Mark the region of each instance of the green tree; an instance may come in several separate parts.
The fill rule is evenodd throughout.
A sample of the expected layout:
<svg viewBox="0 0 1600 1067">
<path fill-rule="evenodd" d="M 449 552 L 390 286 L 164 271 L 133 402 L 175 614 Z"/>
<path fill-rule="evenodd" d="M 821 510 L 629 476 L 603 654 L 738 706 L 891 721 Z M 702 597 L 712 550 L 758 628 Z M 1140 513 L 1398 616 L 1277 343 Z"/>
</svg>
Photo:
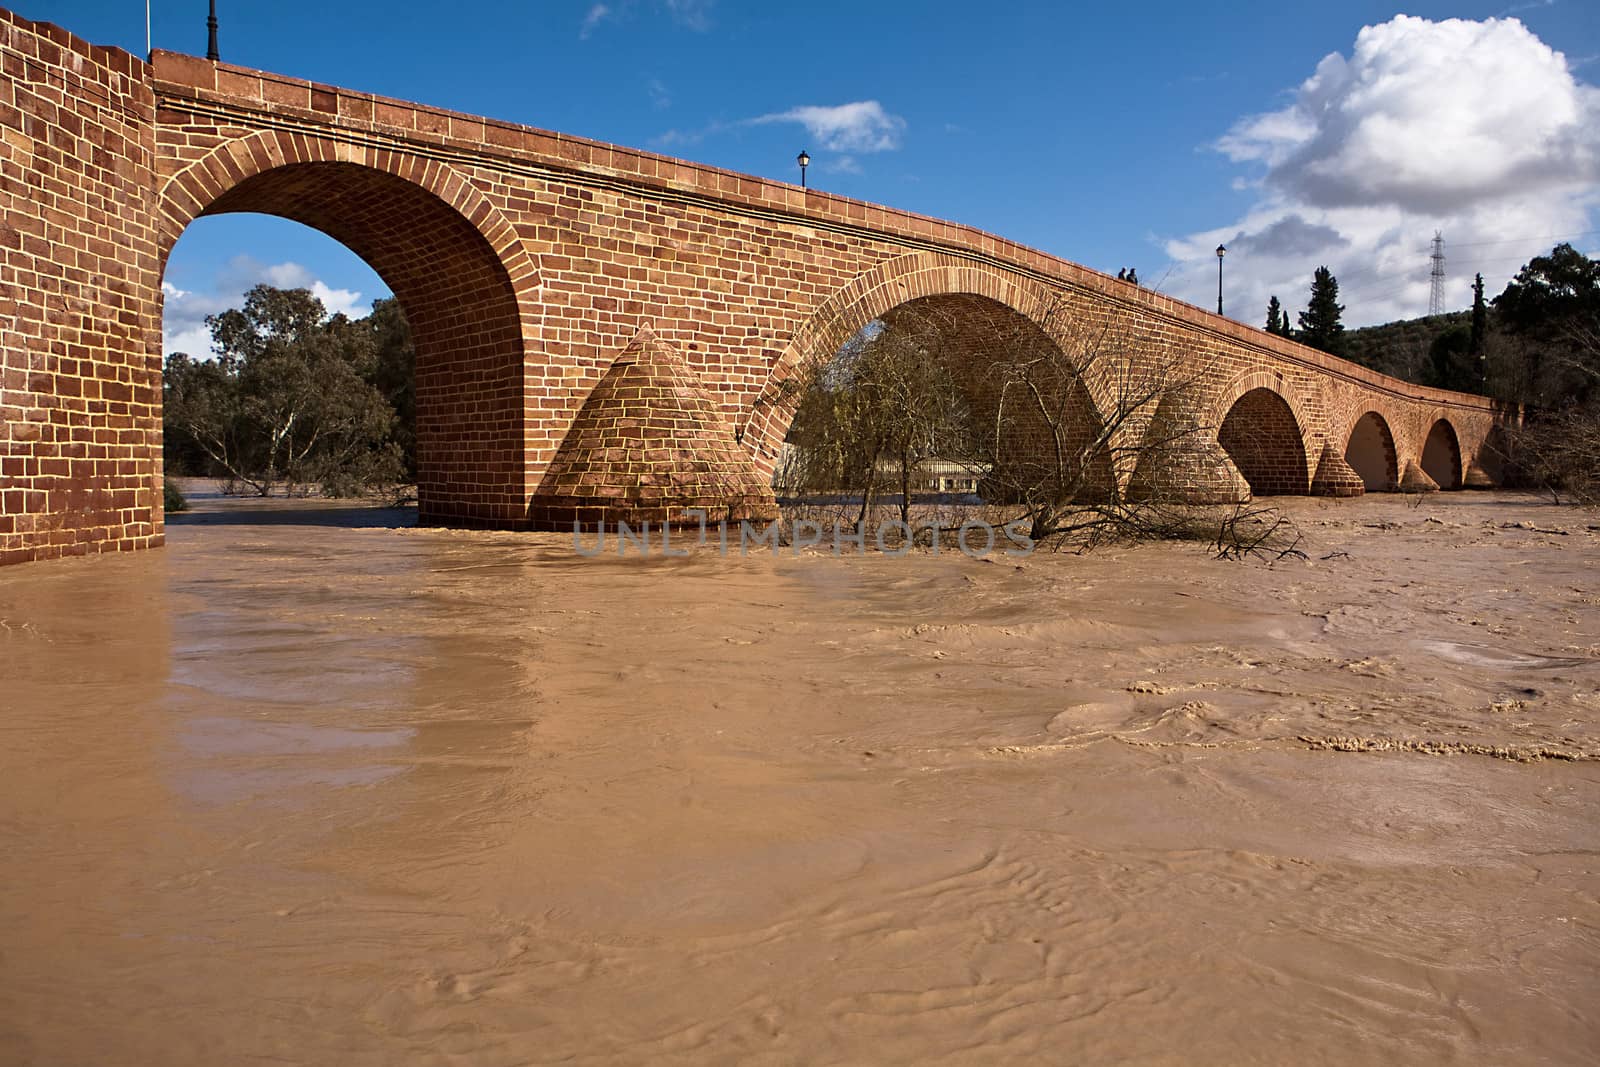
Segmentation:
<svg viewBox="0 0 1600 1067">
<path fill-rule="evenodd" d="M 1476 388 L 1478 376 L 1475 369 L 1475 361 L 1471 354 L 1471 331 L 1469 326 L 1458 323 L 1437 336 L 1430 346 L 1424 384 L 1439 388 L 1460 391 L 1471 391 Z"/>
<path fill-rule="evenodd" d="M 1269 334 L 1282 335 L 1284 318 L 1280 304 L 1276 295 L 1272 295 L 1269 300 L 1265 329 Z"/>
<path fill-rule="evenodd" d="M 1524 423 L 1508 428 L 1508 465 L 1513 475 L 1550 491 L 1559 502 L 1563 493 L 1581 502 L 1600 503 L 1600 261 L 1590 259 L 1563 242 L 1546 255 L 1531 259 L 1493 302 L 1496 323 L 1485 344 L 1490 389 L 1497 398 L 1524 405 Z"/>
<path fill-rule="evenodd" d="M 165 419 L 168 432 L 184 437 L 226 475 L 266 497 L 278 486 L 289 488 L 320 481 L 325 491 L 340 495 L 402 480 L 400 450 L 392 439 L 396 414 L 370 380 L 376 373 L 379 353 L 367 320 L 353 322 L 341 314 L 329 319 L 323 306 L 307 289 L 282 290 L 260 284 L 247 294 L 244 307 L 207 317 L 218 357 L 207 362 L 174 355 L 164 369 Z"/>
<path fill-rule="evenodd" d="M 1298 314 L 1299 327 L 1299 339 L 1306 345 L 1337 356 L 1342 356 L 1344 348 L 1344 327 L 1340 321 L 1344 306 L 1338 303 L 1338 282 L 1326 266 L 1319 266 L 1314 273 L 1307 310 Z"/>
<path fill-rule="evenodd" d="M 397 415 L 393 438 L 400 449 L 404 466 L 409 477 L 414 479 L 416 474 L 416 425 L 415 348 L 410 329 L 397 299 L 391 297 L 374 301 L 372 313 L 365 320 L 371 328 L 376 349 L 375 365 L 369 378 Z"/>
<path fill-rule="evenodd" d="M 1534 257 L 1493 301 L 1499 326 L 1519 343 L 1522 365 L 1509 379 L 1516 382 L 1516 393 L 1501 398 L 1551 408 L 1600 403 L 1600 262 L 1582 255 L 1567 243 L 1556 245 L 1548 256 Z"/>
<path fill-rule="evenodd" d="M 227 466 L 216 458 L 218 453 L 229 454 L 238 452 L 230 441 L 234 428 L 239 423 L 234 375 L 217 360 L 197 360 L 184 353 L 174 353 L 166 358 L 163 375 L 164 451 L 168 468 L 171 472 L 194 475 L 229 474 Z"/>
<path fill-rule="evenodd" d="M 163 437 L 164 470 L 167 477 L 184 476 L 204 476 L 216 473 L 209 455 L 189 434 L 168 431 Z M 187 353 L 177 352 L 167 357 L 166 364 L 170 371 L 164 375 L 167 379 L 187 377 L 191 375 L 190 365 L 194 362 Z M 170 397 L 168 403 L 167 420 L 171 420 Z"/>
<path fill-rule="evenodd" d="M 1488 328 L 1487 306 L 1484 297 L 1484 283 L 1482 274 L 1478 272 L 1475 276 L 1473 287 L 1474 296 L 1471 314 L 1469 351 L 1474 356 L 1480 356 L 1483 350 Z"/>
</svg>

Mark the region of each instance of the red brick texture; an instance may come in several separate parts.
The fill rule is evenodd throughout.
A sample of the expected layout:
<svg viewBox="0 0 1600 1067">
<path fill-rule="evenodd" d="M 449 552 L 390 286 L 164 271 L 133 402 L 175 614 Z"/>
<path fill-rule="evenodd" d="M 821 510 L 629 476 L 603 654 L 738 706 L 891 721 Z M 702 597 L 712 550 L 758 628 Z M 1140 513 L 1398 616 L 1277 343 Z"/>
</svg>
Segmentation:
<svg viewBox="0 0 1600 1067">
<path fill-rule="evenodd" d="M 160 543 L 160 269 L 183 228 L 200 215 L 255 210 L 299 220 L 333 235 L 369 262 L 401 300 L 418 341 L 420 503 L 426 521 L 515 527 L 550 520 L 579 483 L 615 488 L 617 446 L 643 486 L 670 487 L 686 453 L 726 459 L 730 431 L 750 476 L 770 475 L 794 409 L 784 383 L 870 321 L 914 300 L 940 301 L 964 336 L 978 337 L 1021 315 L 1066 347 L 1085 330 L 1115 330 L 1137 363 L 1184 367 L 1205 396 L 1199 413 L 1218 434 L 1238 403 L 1271 423 L 1215 447 L 1203 441 L 1169 471 L 1114 471 L 1119 484 L 1180 485 L 1197 498 L 1238 498 L 1254 476 L 1266 492 L 1350 491 L 1353 473 L 1339 468 L 1359 418 L 1372 412 L 1386 424 L 1398 470 L 1423 469 L 1424 445 L 1441 419 L 1456 441 L 1430 463 L 1454 468 L 1445 485 L 1486 484 L 1494 467 L 1481 450 L 1496 420 L 1489 402 L 1401 383 L 1169 298 L 965 226 L 642 152 L 159 51 L 149 66 L 119 51 L 91 47 L 59 30 L 0 13 L 6 79 L 0 86 L 0 161 L 5 162 L 0 407 L 0 561 Z M 698 441 L 593 447 L 597 419 L 579 413 L 646 322 L 671 358 L 671 377 L 711 405 L 721 422 L 695 416 L 681 426 Z M 1092 426 L 1115 403 L 1116 373 L 1088 373 L 1085 421 Z M 751 507 L 749 476 L 719 477 L 734 511 Z"/>
<path fill-rule="evenodd" d="M 119 50 L 91 46 L 54 26 L 35 24 L 0 9 L 0 342 L 0 564 L 162 544 L 159 314 L 154 300 L 161 281 L 152 226 L 154 107 L 145 65 Z"/>
<path fill-rule="evenodd" d="M 550 465 L 529 507 L 529 522 L 535 529 L 592 529 L 621 522 L 679 526 L 745 520 L 765 523 L 778 518 L 777 506 L 768 479 L 760 474 L 736 441 L 731 427 L 678 355 L 646 325 L 616 359 L 590 395 Z"/>
</svg>

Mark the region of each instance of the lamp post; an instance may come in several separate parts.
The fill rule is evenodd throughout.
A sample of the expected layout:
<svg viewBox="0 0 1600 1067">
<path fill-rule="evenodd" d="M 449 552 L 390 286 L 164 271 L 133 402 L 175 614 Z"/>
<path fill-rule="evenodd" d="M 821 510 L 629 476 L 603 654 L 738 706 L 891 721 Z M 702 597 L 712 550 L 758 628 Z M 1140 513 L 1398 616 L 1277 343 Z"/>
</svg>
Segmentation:
<svg viewBox="0 0 1600 1067">
<path fill-rule="evenodd" d="M 1217 313 L 1223 315 L 1223 277 L 1222 270 L 1223 260 L 1226 250 L 1225 246 L 1219 244 L 1215 251 L 1218 261 L 1218 292 Z"/>
<path fill-rule="evenodd" d="M 218 38 L 218 24 L 215 0 L 210 0 L 210 10 L 207 22 L 208 30 L 208 43 L 207 60 L 213 62 L 219 61 Z"/>
<path fill-rule="evenodd" d="M 807 188 L 806 170 L 810 162 L 810 157 L 806 151 L 802 150 L 797 157 L 797 162 L 800 168 L 801 184 L 803 189 Z"/>
</svg>

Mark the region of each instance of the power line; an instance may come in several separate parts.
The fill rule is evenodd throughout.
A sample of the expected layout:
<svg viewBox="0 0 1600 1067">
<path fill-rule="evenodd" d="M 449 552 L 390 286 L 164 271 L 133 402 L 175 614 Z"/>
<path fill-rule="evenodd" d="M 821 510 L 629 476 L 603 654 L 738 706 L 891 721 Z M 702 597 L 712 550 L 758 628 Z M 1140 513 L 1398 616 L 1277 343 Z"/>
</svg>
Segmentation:
<svg viewBox="0 0 1600 1067">
<path fill-rule="evenodd" d="M 1507 238 L 1490 241 L 1470 242 L 1452 242 L 1452 247 L 1456 249 L 1484 247 L 1488 246 L 1581 237 L 1590 234 L 1600 234 L 1600 229 L 1574 233 L 1527 237 Z M 1375 283 L 1405 275 L 1415 268 L 1409 267 L 1368 278 L 1381 268 L 1377 265 L 1353 271 L 1338 272 L 1337 276 L 1344 281 L 1367 281 Z M 1431 251 L 1430 247 L 1414 248 L 1415 252 L 1425 253 Z M 1528 257 L 1517 257 L 1524 260 Z"/>
<path fill-rule="evenodd" d="M 1573 233 L 1526 237 L 1507 238 L 1488 241 L 1455 243 L 1453 247 L 1459 248 L 1488 246 L 1536 241 L 1559 240 L 1576 238 L 1594 234 L 1600 234 L 1600 228 Z M 1426 251 L 1425 248 L 1417 251 Z"/>
<path fill-rule="evenodd" d="M 1371 294 L 1382 283 L 1407 275 L 1412 275 L 1414 284 L 1420 284 L 1421 276 L 1415 273 L 1419 268 L 1413 268 L 1373 278 L 1363 285 L 1352 289 L 1346 289 L 1341 285 L 1341 297 L 1353 298 Z M 1485 260 L 1473 260 L 1470 265 L 1474 272 L 1481 272 L 1504 264 L 1524 265 L 1528 257 L 1519 255 L 1497 257 Z M 1390 289 L 1386 295 L 1397 295 L 1399 290 Z"/>
</svg>

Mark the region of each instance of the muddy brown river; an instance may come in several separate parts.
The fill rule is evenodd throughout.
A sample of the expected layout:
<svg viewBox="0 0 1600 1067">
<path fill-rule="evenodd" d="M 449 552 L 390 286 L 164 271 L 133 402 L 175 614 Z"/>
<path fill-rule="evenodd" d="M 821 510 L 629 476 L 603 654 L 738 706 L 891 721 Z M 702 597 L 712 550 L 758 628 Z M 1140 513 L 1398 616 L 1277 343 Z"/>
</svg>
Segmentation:
<svg viewBox="0 0 1600 1067">
<path fill-rule="evenodd" d="M 1310 558 L 1231 564 L 1184 544 L 980 562 L 954 554 L 909 557 L 580 558 L 567 537 L 386 528 L 393 516 L 300 503 L 200 502 L 156 553 L 32 564 L 0 571 L 0 1064 L 447 1064 L 1582 1064 L 1600 1056 L 1600 515 L 1502 494 L 1447 494 L 1414 507 L 1400 497 L 1291 501 Z"/>
</svg>

